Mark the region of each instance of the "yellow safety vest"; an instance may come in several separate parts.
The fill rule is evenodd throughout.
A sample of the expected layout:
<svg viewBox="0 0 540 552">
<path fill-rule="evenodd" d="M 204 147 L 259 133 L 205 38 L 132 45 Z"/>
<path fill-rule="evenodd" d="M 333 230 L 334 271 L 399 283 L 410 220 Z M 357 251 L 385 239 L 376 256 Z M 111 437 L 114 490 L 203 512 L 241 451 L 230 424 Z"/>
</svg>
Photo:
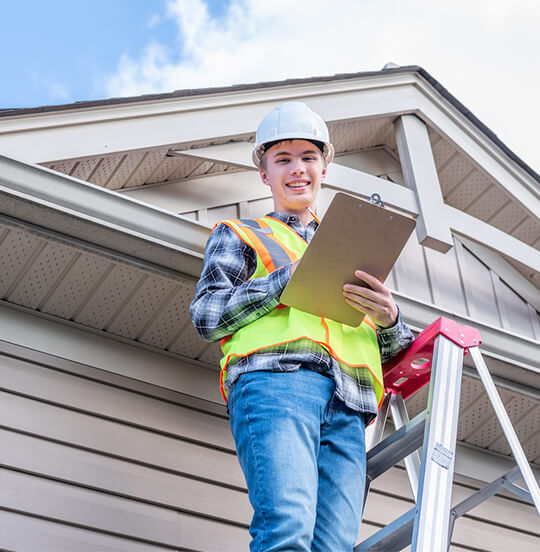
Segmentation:
<svg viewBox="0 0 540 552">
<path fill-rule="evenodd" d="M 366 370 L 370 371 L 379 406 L 384 394 L 380 354 L 375 327 L 367 315 L 360 326 L 352 327 L 279 304 L 278 307 L 251 323 L 241 328 L 231 335 L 221 340 L 222 351 L 224 355 L 221 361 L 220 388 L 223 398 L 227 400 L 224 385 L 227 375 L 227 367 L 232 359 L 264 351 L 268 348 L 302 339 L 308 339 L 317 343 L 324 347 L 332 357 L 336 359 L 345 373 L 355 379 Z M 307 247 L 307 242 L 286 224 L 279 220 L 266 216 L 261 219 L 247 220 L 228 220 L 221 222 L 228 226 L 248 245 L 257 253 L 257 266 L 251 278 L 263 277 L 275 270 L 300 258 Z"/>
</svg>

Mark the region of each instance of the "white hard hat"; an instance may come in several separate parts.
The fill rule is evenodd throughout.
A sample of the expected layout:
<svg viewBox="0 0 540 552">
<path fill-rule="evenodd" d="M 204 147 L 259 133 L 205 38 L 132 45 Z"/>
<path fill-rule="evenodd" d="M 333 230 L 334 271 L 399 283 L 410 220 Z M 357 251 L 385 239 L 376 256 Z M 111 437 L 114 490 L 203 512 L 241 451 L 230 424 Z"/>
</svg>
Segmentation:
<svg viewBox="0 0 540 552">
<path fill-rule="evenodd" d="M 277 142 L 290 139 L 301 139 L 318 142 L 322 145 L 322 152 L 327 165 L 331 162 L 334 156 L 334 149 L 329 139 L 329 134 L 327 126 L 322 118 L 305 104 L 300 102 L 285 102 L 264 117 L 258 127 L 252 157 L 253 162 L 258 169 L 261 165 L 262 157 L 266 150 L 266 145 L 272 142 Z"/>
</svg>

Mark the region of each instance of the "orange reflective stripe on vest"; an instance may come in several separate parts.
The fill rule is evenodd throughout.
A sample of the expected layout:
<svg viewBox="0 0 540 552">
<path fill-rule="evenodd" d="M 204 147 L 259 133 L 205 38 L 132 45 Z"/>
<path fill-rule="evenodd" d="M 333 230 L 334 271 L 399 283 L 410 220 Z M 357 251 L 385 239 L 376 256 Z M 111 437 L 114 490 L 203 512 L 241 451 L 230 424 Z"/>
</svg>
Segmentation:
<svg viewBox="0 0 540 552">
<path fill-rule="evenodd" d="M 322 317 L 317 317 L 290 307 L 276 308 L 223 339 L 221 343 L 224 356 L 221 362 L 220 389 L 226 401 L 226 392 L 224 387 L 229 363 L 235 359 L 262 352 L 267 349 L 302 339 L 308 339 L 323 346 L 351 378 L 359 374 L 359 370 L 367 370 L 371 376 L 379 404 L 383 396 L 382 371 L 376 333 L 373 323 L 366 317 L 360 326 L 353 328 Z M 232 220 L 224 221 L 237 235 L 241 239 L 254 250 L 257 256 L 257 266 L 251 278 L 265 277 L 276 269 L 300 258 L 308 245 L 292 228 L 280 221 L 271 217 L 255 220 Z"/>
</svg>

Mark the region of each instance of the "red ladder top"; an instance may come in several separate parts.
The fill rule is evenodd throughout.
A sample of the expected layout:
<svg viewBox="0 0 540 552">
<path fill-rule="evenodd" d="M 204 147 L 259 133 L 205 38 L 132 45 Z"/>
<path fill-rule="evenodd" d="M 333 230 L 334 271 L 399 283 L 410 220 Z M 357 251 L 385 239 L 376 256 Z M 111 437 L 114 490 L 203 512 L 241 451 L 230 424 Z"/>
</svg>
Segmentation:
<svg viewBox="0 0 540 552">
<path fill-rule="evenodd" d="M 441 316 L 419 334 L 410 347 L 383 365 L 384 385 L 386 393 L 401 393 L 404 399 L 417 392 L 430 381 L 431 369 L 435 339 L 441 334 L 466 350 L 465 355 L 469 347 L 477 346 L 482 342 L 478 330 L 468 326 L 460 326 L 454 321 Z"/>
</svg>

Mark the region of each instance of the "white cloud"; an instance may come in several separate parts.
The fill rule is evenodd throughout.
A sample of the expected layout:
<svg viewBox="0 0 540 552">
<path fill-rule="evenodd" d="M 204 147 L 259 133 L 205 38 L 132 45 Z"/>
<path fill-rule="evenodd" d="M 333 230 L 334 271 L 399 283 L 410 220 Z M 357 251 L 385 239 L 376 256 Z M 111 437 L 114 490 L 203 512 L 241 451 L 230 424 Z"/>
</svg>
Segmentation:
<svg viewBox="0 0 540 552">
<path fill-rule="evenodd" d="M 176 23 L 179 42 L 175 45 L 149 44 L 140 58 L 121 57 L 116 73 L 107 78 L 106 87 L 109 96 L 124 96 L 196 88 L 381 69 L 386 62 L 393 61 L 402 65 L 422 65 L 525 160 L 538 167 L 540 163 L 536 149 L 535 129 L 539 122 L 536 110 L 536 99 L 540 90 L 540 74 L 536 57 L 540 51 L 537 24 L 540 13 L 540 3 L 535 0 L 456 0 L 452 2 L 431 0 L 272 0 L 233 0 L 220 18 L 212 17 L 204 0 L 169 0 L 166 15 Z M 537 117 L 534 125 L 531 116 Z"/>
</svg>

